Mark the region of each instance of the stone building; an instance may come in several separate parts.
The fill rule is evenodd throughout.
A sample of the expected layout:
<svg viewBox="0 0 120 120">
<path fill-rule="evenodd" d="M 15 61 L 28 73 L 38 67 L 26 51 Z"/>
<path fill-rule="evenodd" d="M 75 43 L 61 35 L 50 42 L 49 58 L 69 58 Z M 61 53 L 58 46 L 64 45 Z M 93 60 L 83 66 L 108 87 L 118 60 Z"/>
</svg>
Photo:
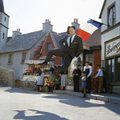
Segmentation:
<svg viewBox="0 0 120 120">
<path fill-rule="evenodd" d="M 37 31 L 25 34 L 22 34 L 19 28 L 15 31 L 13 31 L 13 33 L 11 37 L 7 37 L 8 29 L 8 25 L 9 17 L 4 11 L 3 1 L 1 0 L 0 1 L 0 43 L 0 66 L 10 69 L 13 71 L 14 71 L 16 81 L 22 79 L 23 75 L 23 72 L 24 74 L 27 67 L 28 69 L 28 63 L 35 63 L 37 64 L 41 62 L 45 59 L 47 54 L 49 50 L 53 49 L 57 49 L 60 48 L 59 43 L 59 42 L 66 34 L 66 32 L 58 33 L 53 31 L 53 25 L 52 25 L 50 20 L 46 19 L 44 23 L 43 22 L 42 30 Z M 93 53 L 95 59 L 97 56 L 99 60 L 100 57 L 99 54 L 97 54 L 98 49 L 100 45 L 100 42 L 98 46 L 92 43 L 97 40 L 92 39 L 94 40 L 91 42 L 85 43 L 84 42 L 84 46 L 85 52 L 88 47 L 87 45 L 90 44 L 92 55 Z M 62 65 L 62 58 L 53 56 L 52 62 L 57 65 Z M 77 19 L 73 19 L 75 20 L 71 23 L 77 28 L 79 28 L 80 24 L 79 24 Z M 87 59 L 87 57 L 91 59 L 91 56 L 87 55 L 86 59 Z M 93 48 L 94 46 L 94 50 L 92 50 L 92 46 Z M 95 34 L 98 32 L 96 31 L 94 34 Z M 94 64 L 96 62 L 93 62 L 93 66 Z M 98 41 L 101 39 L 97 39 Z M 88 54 L 89 52 L 89 51 L 86 53 Z M 96 54 L 95 52 L 96 50 Z"/>
</svg>

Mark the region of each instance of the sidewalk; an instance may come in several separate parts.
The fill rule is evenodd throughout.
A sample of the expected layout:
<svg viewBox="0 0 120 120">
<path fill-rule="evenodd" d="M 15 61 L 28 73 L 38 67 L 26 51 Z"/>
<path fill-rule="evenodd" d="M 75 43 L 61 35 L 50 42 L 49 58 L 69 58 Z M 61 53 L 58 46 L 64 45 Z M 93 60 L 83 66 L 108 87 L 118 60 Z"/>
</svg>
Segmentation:
<svg viewBox="0 0 120 120">
<path fill-rule="evenodd" d="M 103 93 L 105 94 L 87 94 L 87 98 L 90 99 L 100 100 L 106 102 L 118 104 L 120 105 L 120 96 L 118 95 Z M 75 96 L 81 97 L 84 95 L 80 92 L 74 92 L 71 90 L 55 90 L 54 93 L 61 94 L 67 94 Z"/>
</svg>

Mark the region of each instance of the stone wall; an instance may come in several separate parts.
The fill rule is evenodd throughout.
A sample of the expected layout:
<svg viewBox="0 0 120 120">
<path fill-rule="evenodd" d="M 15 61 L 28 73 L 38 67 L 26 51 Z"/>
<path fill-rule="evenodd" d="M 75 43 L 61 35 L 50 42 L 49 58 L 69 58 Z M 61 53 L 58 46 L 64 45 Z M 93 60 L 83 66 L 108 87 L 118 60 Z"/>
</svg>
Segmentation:
<svg viewBox="0 0 120 120">
<path fill-rule="evenodd" d="M 0 84 L 2 85 L 15 86 L 15 80 L 14 71 L 10 70 L 11 69 L 7 69 L 5 68 L 0 66 Z"/>
</svg>

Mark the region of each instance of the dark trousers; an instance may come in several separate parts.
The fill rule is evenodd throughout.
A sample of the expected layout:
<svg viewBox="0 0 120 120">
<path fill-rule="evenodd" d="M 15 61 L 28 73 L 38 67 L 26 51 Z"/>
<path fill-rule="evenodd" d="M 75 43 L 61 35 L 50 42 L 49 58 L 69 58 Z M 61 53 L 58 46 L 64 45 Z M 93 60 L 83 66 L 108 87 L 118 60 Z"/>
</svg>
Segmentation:
<svg viewBox="0 0 120 120">
<path fill-rule="evenodd" d="M 70 64 L 72 59 L 73 59 L 74 55 L 74 54 L 71 50 L 70 48 L 64 48 L 60 49 L 50 50 L 48 53 L 45 61 L 47 62 L 50 61 L 53 55 L 63 57 L 64 59 L 63 68 L 65 73 L 68 73 L 68 68 Z"/>
<path fill-rule="evenodd" d="M 89 94 L 91 91 L 91 81 L 92 77 L 90 75 L 86 80 L 87 84 L 87 85 L 86 87 Z"/>
<path fill-rule="evenodd" d="M 79 76 L 74 76 L 73 79 L 74 84 L 73 82 L 74 85 L 74 92 L 79 92 Z"/>
</svg>

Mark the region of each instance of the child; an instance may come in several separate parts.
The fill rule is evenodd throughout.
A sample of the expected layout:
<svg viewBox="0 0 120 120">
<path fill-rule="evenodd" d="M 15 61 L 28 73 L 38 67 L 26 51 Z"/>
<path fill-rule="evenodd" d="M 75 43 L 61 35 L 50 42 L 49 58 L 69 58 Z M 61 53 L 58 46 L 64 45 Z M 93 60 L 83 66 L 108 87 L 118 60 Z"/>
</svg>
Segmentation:
<svg viewBox="0 0 120 120">
<path fill-rule="evenodd" d="M 63 70 L 61 73 L 61 90 L 65 90 L 66 88 L 67 78 L 67 74 L 64 74 Z"/>
<path fill-rule="evenodd" d="M 86 79 L 87 77 L 85 72 L 82 72 L 82 76 L 81 81 L 82 81 L 81 85 L 83 92 L 84 95 L 83 96 L 84 99 L 86 96 L 86 84 L 87 86 Z"/>
<path fill-rule="evenodd" d="M 42 73 L 38 74 L 38 76 L 36 76 L 36 80 L 37 88 L 38 92 L 42 91 L 42 89 L 44 82 L 44 72 L 40 72 Z"/>
</svg>

